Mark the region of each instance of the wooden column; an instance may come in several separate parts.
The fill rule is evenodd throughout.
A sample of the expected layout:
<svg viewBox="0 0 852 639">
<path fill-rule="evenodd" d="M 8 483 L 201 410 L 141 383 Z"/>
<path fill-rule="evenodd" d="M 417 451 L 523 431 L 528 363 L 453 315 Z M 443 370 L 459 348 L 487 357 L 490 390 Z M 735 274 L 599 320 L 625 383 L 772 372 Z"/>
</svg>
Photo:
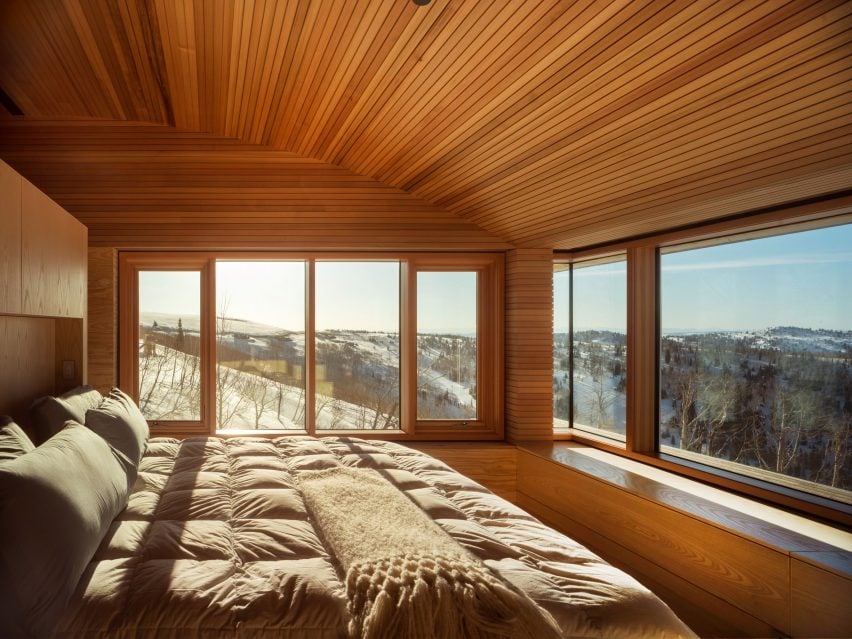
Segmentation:
<svg viewBox="0 0 852 639">
<path fill-rule="evenodd" d="M 656 248 L 652 246 L 642 246 L 628 249 L 627 273 L 628 279 L 627 303 L 628 315 L 627 350 L 628 387 L 627 398 L 627 438 L 629 449 L 638 452 L 654 452 L 656 438 L 655 423 L 657 396 L 657 362 L 656 315 L 657 311 L 656 262 Z"/>
<path fill-rule="evenodd" d="M 116 249 L 96 247 L 88 249 L 88 382 L 104 394 L 117 384 L 117 330 L 118 322 L 117 278 L 118 270 Z"/>
<path fill-rule="evenodd" d="M 548 249 L 517 249 L 507 252 L 505 285 L 506 291 L 505 334 L 505 347 L 506 440 L 513 441 L 552 439 L 553 426 L 553 404 L 552 381 L 553 371 L 552 350 L 553 312 L 552 289 L 552 251 Z"/>
</svg>

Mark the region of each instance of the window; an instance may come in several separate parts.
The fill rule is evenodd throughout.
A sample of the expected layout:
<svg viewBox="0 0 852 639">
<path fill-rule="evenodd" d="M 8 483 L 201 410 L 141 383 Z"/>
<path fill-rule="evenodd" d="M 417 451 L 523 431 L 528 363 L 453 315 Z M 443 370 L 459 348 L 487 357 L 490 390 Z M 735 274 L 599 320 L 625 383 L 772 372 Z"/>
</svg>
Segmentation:
<svg viewBox="0 0 852 639">
<path fill-rule="evenodd" d="M 852 300 L 848 283 L 852 282 L 852 224 L 722 244 L 683 248 L 677 246 L 663 249 L 660 256 L 661 305 L 659 407 L 659 450 L 675 454 L 690 453 L 709 464 L 765 471 L 783 484 L 786 477 L 845 491 L 852 489 Z M 848 493 L 821 491 L 848 500 Z"/>
<path fill-rule="evenodd" d="M 373 430 L 398 429 L 400 424 L 400 309 L 399 304 L 400 266 L 398 261 L 317 261 L 316 266 L 316 327 L 315 338 L 316 360 L 316 382 L 315 417 L 318 430 L 351 429 Z"/>
<path fill-rule="evenodd" d="M 461 439 L 494 439 L 502 436 L 502 254 L 331 254 L 301 255 L 282 253 L 165 253 L 125 251 L 119 256 L 120 334 L 119 383 L 143 405 L 154 432 L 159 435 L 257 432 L 310 434 L 349 431 L 392 438 Z"/>
<path fill-rule="evenodd" d="M 424 420 L 461 420 L 476 419 L 477 412 L 477 272 L 417 272 L 417 418 Z"/>
<path fill-rule="evenodd" d="M 146 420 L 197 421 L 201 418 L 200 314 L 200 273 L 196 271 L 143 271 L 139 273 L 138 362 L 138 390 L 139 406 Z"/>
<path fill-rule="evenodd" d="M 626 356 L 626 263 L 623 257 L 601 261 L 555 264 L 554 272 L 554 426 L 558 431 L 570 427 L 613 439 L 624 440 L 626 427 L 626 389 L 627 379 Z"/>
<path fill-rule="evenodd" d="M 216 265 L 216 424 L 218 430 L 261 429 L 286 430 L 304 430 L 306 381 L 305 352 L 305 261 L 245 261 L 217 260 Z"/>
<path fill-rule="evenodd" d="M 852 214 L 837 213 L 836 204 L 829 201 L 772 211 L 559 256 L 553 265 L 553 435 L 573 438 L 661 467 L 833 520 L 847 518 L 852 500 L 852 294 Z"/>
</svg>

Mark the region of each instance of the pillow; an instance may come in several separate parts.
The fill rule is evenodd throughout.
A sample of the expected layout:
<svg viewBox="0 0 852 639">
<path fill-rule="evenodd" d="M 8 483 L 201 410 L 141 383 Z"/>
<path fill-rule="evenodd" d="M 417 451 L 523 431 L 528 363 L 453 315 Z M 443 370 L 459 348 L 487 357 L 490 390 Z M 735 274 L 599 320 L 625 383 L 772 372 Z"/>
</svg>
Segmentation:
<svg viewBox="0 0 852 639">
<path fill-rule="evenodd" d="M 85 423 L 85 414 L 88 409 L 97 407 L 102 399 L 102 395 L 95 389 L 90 386 L 80 386 L 58 397 L 44 397 L 37 400 L 30 408 L 30 416 L 35 437 L 34 442 L 39 445 L 61 430 L 67 421 L 71 420 L 81 424 Z"/>
<path fill-rule="evenodd" d="M 106 533 L 111 522 L 126 505 L 129 490 L 125 473 L 109 446 L 101 437 L 79 424 L 69 422 L 67 426 L 44 444 L 24 455 L 0 465 L 0 571 L 0 583 L 4 584 L 3 599 L 0 603 L 0 637 L 36 636 L 49 636 L 61 617 L 80 578 Z"/>
<path fill-rule="evenodd" d="M 12 419 L 5 416 L 0 416 L 0 463 L 14 459 L 34 449 L 34 445 L 26 434 Z"/>
<path fill-rule="evenodd" d="M 85 414 L 85 425 L 102 437 L 114 448 L 128 459 L 134 465 L 134 474 L 144 452 L 150 433 L 147 421 L 133 400 L 127 394 L 115 387 L 106 398 L 105 396 L 97 408 L 90 408 Z"/>
</svg>

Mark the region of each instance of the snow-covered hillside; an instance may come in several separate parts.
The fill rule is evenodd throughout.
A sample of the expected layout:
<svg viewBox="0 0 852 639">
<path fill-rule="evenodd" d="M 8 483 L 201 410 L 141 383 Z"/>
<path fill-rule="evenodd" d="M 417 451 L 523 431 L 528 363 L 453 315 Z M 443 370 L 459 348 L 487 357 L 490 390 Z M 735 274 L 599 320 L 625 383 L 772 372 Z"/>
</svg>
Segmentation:
<svg viewBox="0 0 852 639">
<path fill-rule="evenodd" d="M 305 333 L 231 317 L 218 319 L 217 358 L 219 369 L 216 393 L 219 399 L 216 422 L 227 428 L 304 428 Z M 399 428 L 400 345 L 398 333 L 376 331 L 328 330 L 316 332 L 316 422 L 318 428 Z M 140 339 L 140 367 L 151 373 L 143 376 L 143 398 L 147 397 L 150 419 L 198 419 L 198 380 L 193 388 L 186 383 L 187 369 L 198 364 L 186 358 L 198 353 L 199 317 L 182 317 L 161 313 L 142 313 Z M 468 419 L 476 416 L 476 337 L 429 334 L 418 338 L 418 415 L 423 418 Z"/>
</svg>

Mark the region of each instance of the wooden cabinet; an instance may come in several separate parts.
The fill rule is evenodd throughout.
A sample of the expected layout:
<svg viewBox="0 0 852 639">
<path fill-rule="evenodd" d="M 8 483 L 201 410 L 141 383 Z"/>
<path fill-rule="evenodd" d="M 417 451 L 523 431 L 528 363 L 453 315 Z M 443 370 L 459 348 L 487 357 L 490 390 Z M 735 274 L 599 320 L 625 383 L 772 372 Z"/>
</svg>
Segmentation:
<svg viewBox="0 0 852 639">
<path fill-rule="evenodd" d="M 0 162 L 0 313 L 17 314 L 21 312 L 21 185 L 22 177 L 5 163 Z"/>
<path fill-rule="evenodd" d="M 22 291 L 22 313 L 28 315 L 83 318 L 85 314 L 87 275 L 87 228 L 24 178 L 21 191 L 22 229 L 21 251 Z"/>
<path fill-rule="evenodd" d="M 44 394 L 56 394 L 86 381 L 87 228 L 9 166 L 0 160 L 0 414 L 9 414 L 26 426 L 29 406 L 34 399 Z"/>
</svg>

